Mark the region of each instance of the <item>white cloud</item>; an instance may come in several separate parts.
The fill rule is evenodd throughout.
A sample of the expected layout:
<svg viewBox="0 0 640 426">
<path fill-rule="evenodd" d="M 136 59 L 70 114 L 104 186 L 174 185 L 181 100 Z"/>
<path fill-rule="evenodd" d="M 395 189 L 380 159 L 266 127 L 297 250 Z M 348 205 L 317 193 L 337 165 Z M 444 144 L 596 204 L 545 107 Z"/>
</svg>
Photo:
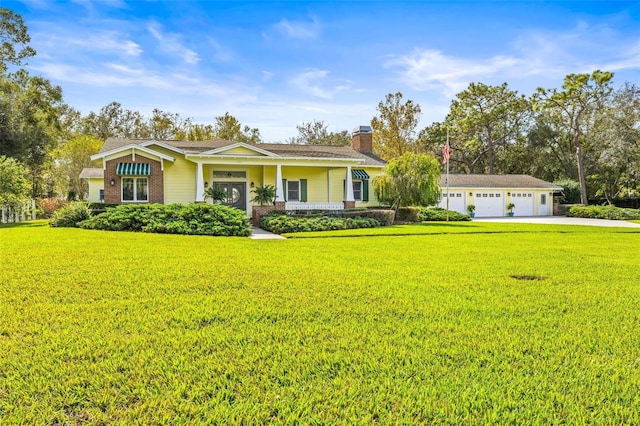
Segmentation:
<svg viewBox="0 0 640 426">
<path fill-rule="evenodd" d="M 171 33 L 162 34 L 160 25 L 153 21 L 147 28 L 151 34 L 159 43 L 160 49 L 167 53 L 175 55 L 182 58 L 185 63 L 193 65 L 197 64 L 200 60 L 199 55 L 194 51 L 186 47 L 182 42 L 182 38 L 181 34 Z"/>
<path fill-rule="evenodd" d="M 402 83 L 417 91 L 438 90 L 447 96 L 451 96 L 465 89 L 470 82 L 482 81 L 492 84 L 506 81 L 510 83 L 535 78 L 539 85 L 548 81 L 561 81 L 568 73 L 589 73 L 596 69 L 611 71 L 630 70 L 640 70 L 640 42 L 631 44 L 609 27 L 605 26 L 594 27 L 580 22 L 572 30 L 558 32 L 537 30 L 524 32 L 510 45 L 503 45 L 501 54 L 483 58 L 448 55 L 440 50 L 422 48 L 403 55 L 391 55 L 384 65 L 386 68 L 395 69 Z"/>
<path fill-rule="evenodd" d="M 121 56 L 139 56 L 143 51 L 142 47 L 137 43 L 131 40 L 126 39 L 116 32 L 95 30 L 90 35 L 81 37 L 75 36 L 61 35 L 59 31 L 57 34 L 50 34 L 38 33 L 34 34 L 34 39 L 37 37 L 43 47 L 51 49 L 56 49 L 58 55 L 62 52 L 69 51 L 78 52 L 78 50 L 89 52 L 93 54 L 99 52 Z M 40 54 L 40 47 L 38 49 Z"/>
<path fill-rule="evenodd" d="M 304 93 L 317 97 L 325 99 L 332 99 L 336 93 L 350 89 L 349 82 L 343 81 L 335 81 L 326 83 L 327 78 L 330 74 L 329 71 L 323 70 L 310 70 L 296 75 L 291 81 L 292 84 Z M 332 83 L 336 85 L 335 86 L 328 88 L 320 86 L 323 82 L 326 87 Z"/>
<path fill-rule="evenodd" d="M 232 51 L 220 44 L 217 40 L 212 37 L 207 37 L 208 43 L 213 49 L 212 55 L 215 60 L 219 62 L 230 62 L 234 60 L 235 56 Z"/>
<path fill-rule="evenodd" d="M 320 30 L 320 26 L 316 18 L 312 16 L 311 21 L 290 21 L 286 19 L 283 19 L 274 26 L 283 33 L 292 38 L 299 39 L 316 39 Z"/>
</svg>

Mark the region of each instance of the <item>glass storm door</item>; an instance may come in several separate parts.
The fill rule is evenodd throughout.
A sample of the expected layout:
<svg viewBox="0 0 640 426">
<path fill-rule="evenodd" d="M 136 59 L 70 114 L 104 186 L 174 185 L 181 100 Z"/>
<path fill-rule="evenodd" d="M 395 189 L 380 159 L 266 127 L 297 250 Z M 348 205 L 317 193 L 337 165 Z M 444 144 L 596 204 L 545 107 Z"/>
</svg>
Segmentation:
<svg viewBox="0 0 640 426">
<path fill-rule="evenodd" d="M 219 182 L 213 184 L 220 188 L 225 192 L 226 196 L 226 202 L 223 202 L 222 204 L 239 209 L 245 212 L 246 208 L 246 183 L 242 182 Z"/>
</svg>

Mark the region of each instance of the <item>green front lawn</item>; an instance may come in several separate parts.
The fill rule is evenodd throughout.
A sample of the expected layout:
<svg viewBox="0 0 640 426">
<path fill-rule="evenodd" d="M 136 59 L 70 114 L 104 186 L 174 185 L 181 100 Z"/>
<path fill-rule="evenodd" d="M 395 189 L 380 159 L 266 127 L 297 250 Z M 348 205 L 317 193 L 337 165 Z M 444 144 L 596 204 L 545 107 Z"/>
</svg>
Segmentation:
<svg viewBox="0 0 640 426">
<path fill-rule="evenodd" d="M 40 222 L 0 227 L 0 424 L 263 424 L 267 423 L 338 424 L 640 424 L 640 302 L 639 229 L 478 223 L 432 224 L 362 230 L 376 235 L 350 238 L 299 238 L 256 241 L 240 237 L 210 237 L 109 232 L 54 228 Z"/>
</svg>

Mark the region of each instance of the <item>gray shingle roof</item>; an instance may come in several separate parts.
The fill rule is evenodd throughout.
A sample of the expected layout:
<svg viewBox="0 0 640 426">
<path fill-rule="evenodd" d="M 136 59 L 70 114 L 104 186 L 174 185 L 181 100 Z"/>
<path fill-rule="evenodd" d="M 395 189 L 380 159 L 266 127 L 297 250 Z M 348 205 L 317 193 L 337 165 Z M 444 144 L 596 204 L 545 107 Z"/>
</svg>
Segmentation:
<svg viewBox="0 0 640 426">
<path fill-rule="evenodd" d="M 81 178 L 103 178 L 104 176 L 104 170 L 101 168 L 83 168 L 79 176 Z"/>
<path fill-rule="evenodd" d="M 543 189 L 549 189 L 560 190 L 563 188 L 556 185 L 528 175 L 492 175 L 470 174 L 449 174 L 449 187 L 456 187 L 481 188 L 520 188 Z M 441 187 L 446 186 L 445 179 L 446 175 L 442 174 L 440 180 Z"/>
<path fill-rule="evenodd" d="M 354 159 L 361 159 L 365 161 L 361 165 L 368 166 L 384 166 L 386 162 L 374 154 L 367 154 L 361 153 L 348 146 L 306 145 L 269 143 L 261 143 L 255 145 L 256 147 L 273 153 L 283 157 L 292 157 Z M 219 139 L 215 140 L 199 141 L 185 141 L 163 140 L 158 142 L 174 147 L 182 151 L 186 154 L 196 154 L 234 144 L 235 142 Z M 150 141 L 150 139 L 142 139 L 108 138 L 99 152 L 110 151 L 131 144 L 140 144 Z"/>
</svg>

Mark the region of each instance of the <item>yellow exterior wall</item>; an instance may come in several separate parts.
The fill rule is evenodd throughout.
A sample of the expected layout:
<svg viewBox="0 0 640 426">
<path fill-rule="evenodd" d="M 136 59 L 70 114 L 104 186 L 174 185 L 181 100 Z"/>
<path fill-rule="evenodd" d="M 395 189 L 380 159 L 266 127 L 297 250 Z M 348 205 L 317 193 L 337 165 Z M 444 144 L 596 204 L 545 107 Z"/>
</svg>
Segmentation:
<svg viewBox="0 0 640 426">
<path fill-rule="evenodd" d="M 288 180 L 294 180 L 307 179 L 307 202 L 312 203 L 327 202 L 328 193 L 327 176 L 327 169 L 324 167 L 299 167 L 282 166 L 282 178 Z"/>
<path fill-rule="evenodd" d="M 172 151 L 154 145 L 152 149 L 175 158 L 175 162 L 163 161 L 164 167 L 164 204 L 180 203 L 183 204 L 195 202 L 196 196 L 196 175 L 197 165 Z"/>
<path fill-rule="evenodd" d="M 88 197 L 88 201 L 93 202 L 99 202 L 99 193 L 100 189 L 103 189 L 103 185 L 104 179 L 102 178 L 87 178 L 89 188 Z"/>
<path fill-rule="evenodd" d="M 346 167 L 344 168 L 336 168 L 330 170 L 331 194 L 331 202 L 339 202 L 344 201 L 345 196 L 344 191 L 344 182 L 346 178 Z M 373 188 L 373 179 L 382 173 L 382 169 L 380 168 L 352 167 L 366 171 L 370 178 L 368 183 L 369 187 L 369 202 L 356 201 L 356 207 L 362 207 L 379 206 L 379 202 L 376 197 Z"/>
<path fill-rule="evenodd" d="M 235 147 L 231 149 L 220 152 L 219 151 L 219 155 L 241 155 L 246 156 L 244 155 L 253 156 L 264 156 L 264 154 L 262 154 L 248 148 L 241 146 L 237 147 Z"/>
</svg>

